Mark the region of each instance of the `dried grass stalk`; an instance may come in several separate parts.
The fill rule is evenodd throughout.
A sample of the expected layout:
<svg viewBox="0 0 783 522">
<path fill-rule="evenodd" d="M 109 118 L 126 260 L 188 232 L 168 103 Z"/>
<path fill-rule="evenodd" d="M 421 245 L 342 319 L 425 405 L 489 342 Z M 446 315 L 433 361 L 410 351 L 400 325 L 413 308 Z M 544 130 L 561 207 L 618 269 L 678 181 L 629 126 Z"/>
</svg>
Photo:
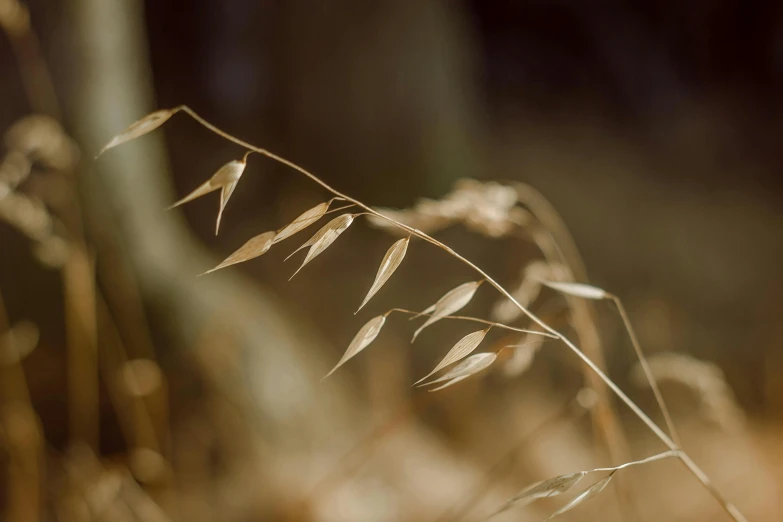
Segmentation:
<svg viewBox="0 0 783 522">
<path fill-rule="evenodd" d="M 420 238 L 459 260 L 480 276 L 480 281 L 464 284 L 448 293 L 423 313 L 432 313 L 424 325 L 417 330 L 414 339 L 424 328 L 464 307 L 470 300 L 480 284 L 485 281 L 515 306 L 546 334 L 556 337 L 592 371 L 591 381 L 612 391 L 669 449 L 668 456 L 677 456 L 735 521 L 742 522 L 746 520 L 736 507 L 727 501 L 693 460 L 614 383 L 589 356 L 584 353 L 579 347 L 532 312 L 504 287 L 479 267 L 449 247 L 418 228 L 405 223 L 406 216 L 396 213 L 382 213 L 335 189 L 307 170 L 277 155 L 243 141 L 217 128 L 186 106 L 180 106 L 174 111 L 183 111 L 207 129 L 251 152 L 258 153 L 281 163 L 299 172 L 328 191 L 334 196 L 362 209 L 361 214 L 345 215 L 331 222 L 300 248 L 311 247 L 302 267 L 327 248 L 350 224 L 355 216 L 367 214 L 377 223 L 387 224 L 403 233 Z M 460 217 L 468 223 L 474 223 L 480 228 L 489 223 L 499 224 L 499 227 L 485 230 L 488 235 L 502 235 L 519 226 L 519 222 L 529 217 L 529 213 L 514 211 L 519 195 L 501 186 L 494 192 L 483 196 L 495 199 L 494 203 L 486 205 L 475 201 L 469 206 L 470 212 Z M 458 364 L 443 376 L 424 385 L 447 381 L 440 389 L 451 385 L 490 366 L 498 356 L 494 353 L 473 354 Z M 582 493 L 570 503 L 551 517 L 563 513 L 600 492 L 611 479 L 612 474 Z M 349 358 L 372 341 L 378 333 L 366 325 L 367 330 L 356 337 L 343 359 Z M 137 136 L 132 125 L 124 134 L 129 140 Z M 221 210 L 233 189 L 233 185 L 223 199 Z M 474 221 L 472 215 L 483 216 L 480 224 Z M 642 462 L 626 463 L 613 470 Z M 502 207 L 506 212 L 495 212 Z"/>
</svg>

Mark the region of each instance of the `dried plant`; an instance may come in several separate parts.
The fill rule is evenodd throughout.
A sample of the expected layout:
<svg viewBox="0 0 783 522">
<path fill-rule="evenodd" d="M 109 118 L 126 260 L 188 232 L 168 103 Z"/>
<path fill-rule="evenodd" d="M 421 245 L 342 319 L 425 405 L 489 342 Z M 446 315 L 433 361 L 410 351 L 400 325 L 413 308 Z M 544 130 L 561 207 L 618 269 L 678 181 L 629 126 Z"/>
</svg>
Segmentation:
<svg viewBox="0 0 783 522">
<path fill-rule="evenodd" d="M 37 348 L 39 328 L 28 320 L 9 325 L 4 303 L 0 295 L 0 436 L 4 452 L 16 455 L 8 467 L 7 498 L 2 514 L 10 521 L 30 521 L 50 518 L 56 513 L 58 519 L 85 520 L 85 507 L 95 516 L 115 520 L 171 520 L 139 484 L 152 475 L 150 463 L 157 459 L 166 465 L 163 421 L 154 427 L 148 408 L 162 405 L 161 386 L 156 397 L 134 397 L 118 385 L 119 369 L 132 364 L 121 345 L 112 314 L 97 283 L 92 249 L 87 245 L 76 183 L 80 156 L 79 146 L 63 128 L 57 97 L 26 6 L 16 0 L 0 0 L 0 25 L 11 43 L 31 113 L 19 119 L 5 131 L 3 138 L 4 154 L 0 160 L 0 219 L 30 241 L 34 255 L 44 268 L 60 270 L 67 346 L 64 369 L 67 382 L 68 434 L 73 452 L 63 456 L 51 451 L 21 362 Z M 89 448 L 98 449 L 101 399 L 98 380 L 101 373 L 125 439 L 131 449 L 128 466 L 111 462 L 112 471 L 106 470 Z M 102 328 L 113 333 L 116 338 L 103 341 L 98 358 L 98 321 Z M 47 482 L 64 467 L 66 476 Z M 43 494 L 51 495 L 51 506 L 45 507 Z M 147 369 L 158 366 L 148 360 Z"/>
<path fill-rule="evenodd" d="M 478 280 L 467 282 L 449 291 L 428 308 L 413 317 L 427 317 L 413 335 L 414 341 L 423 329 L 442 319 L 477 321 L 487 324 L 488 328 L 469 334 L 457 343 L 425 380 L 441 370 L 446 372 L 422 385 L 446 382 L 430 391 L 443 389 L 475 375 L 491 366 L 497 359 L 497 352 L 483 352 L 470 355 L 493 327 L 556 339 L 570 349 L 591 371 L 600 384 L 613 392 L 652 432 L 669 450 L 642 460 L 630 461 L 610 468 L 598 468 L 554 478 L 530 487 L 509 501 L 501 510 L 542 497 L 557 495 L 571 488 L 588 473 L 605 472 L 609 474 L 582 492 L 546 519 L 551 519 L 572 509 L 600 493 L 619 470 L 667 458 L 678 458 L 736 522 L 746 520 L 742 513 L 717 490 L 706 475 L 680 446 L 673 423 L 657 386 L 654 374 L 641 349 L 619 298 L 601 289 L 573 281 L 571 269 L 560 267 L 552 261 L 561 255 L 560 246 L 544 238 L 540 229 L 536 230 L 536 240 L 548 258 L 547 270 L 531 269 L 525 271 L 528 282 L 524 292 L 510 292 L 481 268 L 428 233 L 458 222 L 493 237 L 507 236 L 531 220 L 530 213 L 515 205 L 523 191 L 501 185 L 465 182 L 442 201 L 425 201 L 412 211 L 377 210 L 335 189 L 307 170 L 262 148 L 251 145 L 212 125 L 187 106 L 180 106 L 173 109 L 157 111 L 141 119 L 110 140 L 101 152 L 142 136 L 159 127 L 175 114 L 185 113 L 212 132 L 246 149 L 244 157 L 225 165 L 193 192 L 178 202 L 175 206 L 219 189 L 221 193 L 216 232 L 225 206 L 246 166 L 248 155 L 254 153 L 270 158 L 299 172 L 329 192 L 334 198 L 318 205 L 275 233 L 267 232 L 251 240 L 213 270 L 254 258 L 269 250 L 278 236 L 282 239 L 302 230 L 323 216 L 331 202 L 338 199 L 358 208 L 359 212 L 342 214 L 330 221 L 294 252 L 308 248 L 307 255 L 297 272 L 322 253 L 359 217 L 369 216 L 375 224 L 393 229 L 406 237 L 392 245 L 382 261 L 375 280 L 359 309 L 382 287 L 402 261 L 411 239 L 420 239 L 462 262 L 479 276 Z M 565 295 L 576 317 L 584 307 L 573 304 L 573 300 L 612 300 L 618 308 L 628 331 L 645 377 L 654 392 L 667 424 L 669 435 L 662 429 L 627 396 L 601 369 L 599 365 L 567 337 L 532 312 L 527 306 L 541 289 L 543 284 Z M 523 330 L 506 324 L 473 317 L 452 315 L 468 304 L 482 283 L 487 283 L 524 316 L 536 330 Z M 375 341 L 391 312 L 414 313 L 403 309 L 393 309 L 370 320 L 356 335 L 345 353 L 330 374 Z"/>
<path fill-rule="evenodd" d="M 33 115 L 22 118 L 7 130 L 4 137 L 5 155 L 0 162 L 0 219 L 12 226 L 32 242 L 35 255 L 45 266 L 62 267 L 67 259 L 69 240 L 61 220 L 48 209 L 46 203 L 38 195 L 18 189 L 34 171 L 48 170 L 66 178 L 78 162 L 78 149 L 56 120 L 45 115 Z"/>
<path fill-rule="evenodd" d="M 744 415 L 736 400 L 733 392 L 726 381 L 724 373 L 717 365 L 697 359 L 688 355 L 679 353 L 663 353 L 649 357 L 648 369 L 656 381 L 670 381 L 684 386 L 693 391 L 699 401 L 700 411 L 704 417 L 725 430 L 735 430 L 744 425 Z M 640 386 L 650 386 L 644 370 L 639 363 L 632 371 L 631 376 L 634 382 Z"/>
</svg>

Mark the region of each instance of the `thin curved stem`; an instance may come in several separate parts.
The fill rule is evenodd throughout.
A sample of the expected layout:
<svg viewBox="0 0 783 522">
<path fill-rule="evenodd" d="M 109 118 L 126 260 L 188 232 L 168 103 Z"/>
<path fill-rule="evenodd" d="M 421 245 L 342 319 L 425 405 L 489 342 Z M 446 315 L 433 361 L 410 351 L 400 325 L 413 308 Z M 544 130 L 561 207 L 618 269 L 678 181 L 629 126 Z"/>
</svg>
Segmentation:
<svg viewBox="0 0 783 522">
<path fill-rule="evenodd" d="M 204 127 L 227 140 L 247 149 L 268 157 L 299 172 L 334 195 L 354 204 L 368 213 L 391 223 L 397 227 L 438 247 L 462 262 L 478 274 L 524 313 L 529 319 L 560 340 L 610 388 L 621 401 L 625 403 L 638 418 L 671 450 L 680 450 L 676 443 L 617 386 L 604 372 L 571 341 L 563 334 L 551 327 L 520 303 L 513 295 L 478 266 L 445 244 L 422 231 L 395 220 L 373 209 L 360 201 L 337 190 L 304 168 L 265 149 L 253 145 L 229 134 L 204 119 L 185 104 L 174 109 L 186 113 Z M 684 452 L 680 452 L 679 457 L 686 466 L 736 522 L 748 521 L 735 506 L 727 501 L 712 483 L 703 471 Z"/>
<path fill-rule="evenodd" d="M 489 325 L 489 327 L 496 327 L 517 332 L 544 336 L 549 338 L 558 339 L 558 337 L 549 333 L 513 327 L 505 324 L 468 316 L 460 316 L 451 315 L 443 317 L 443 319 L 462 320 L 472 321 Z M 400 308 L 392 308 L 383 315 L 387 315 L 393 312 L 397 312 L 419 316 L 431 317 L 433 314 L 418 312 Z"/>
<path fill-rule="evenodd" d="M 610 293 L 609 298 L 614 302 L 619 312 L 621 318 L 628 333 L 634 350 L 636 354 L 646 378 L 649 383 L 658 404 L 662 412 L 667 427 L 672 439 L 679 448 L 681 444 L 678 434 L 666 403 L 663 397 L 657 382 L 653 374 L 646 357 L 643 353 L 634 329 L 620 298 Z"/>
<path fill-rule="evenodd" d="M 341 211 L 355 206 L 356 205 L 352 203 L 337 208 L 331 209 L 323 213 L 325 214 L 322 215 L 325 215 Z"/>
<path fill-rule="evenodd" d="M 630 467 L 669 458 L 679 457 L 681 450 L 670 450 L 640 460 L 629 462 L 613 467 L 597 468 L 590 470 L 589 472 L 611 471 L 613 472 Z"/>
<path fill-rule="evenodd" d="M 537 220 L 538 226 L 529 227 L 526 231 L 549 263 L 560 263 L 570 271 L 574 281 L 588 282 L 586 270 L 578 249 L 563 219 L 552 204 L 536 189 L 525 183 L 514 181 L 507 184 L 516 190 L 517 199 Z M 592 416 L 594 429 L 600 437 L 609 456 L 615 465 L 630 460 L 630 450 L 626 435 L 622 429 L 620 420 L 607 388 L 600 379 L 585 366 L 583 372 L 585 382 L 597 392 L 599 399 Z M 566 296 L 565 302 L 569 309 L 572 322 L 581 350 L 601 368 L 607 368 L 594 308 L 588 301 Z M 615 492 L 627 501 L 630 495 L 628 489 L 622 486 Z"/>
</svg>

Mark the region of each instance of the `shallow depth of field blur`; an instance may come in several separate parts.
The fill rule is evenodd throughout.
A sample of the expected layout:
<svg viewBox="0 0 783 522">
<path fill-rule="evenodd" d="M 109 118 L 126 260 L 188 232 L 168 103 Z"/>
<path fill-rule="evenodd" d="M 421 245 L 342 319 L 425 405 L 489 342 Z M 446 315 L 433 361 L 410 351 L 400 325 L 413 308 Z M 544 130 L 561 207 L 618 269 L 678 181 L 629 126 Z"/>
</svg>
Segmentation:
<svg viewBox="0 0 783 522">
<path fill-rule="evenodd" d="M 490 369 L 435 394 L 410 385 L 429 372 L 460 337 L 476 328 L 443 320 L 409 344 L 415 324 L 393 314 L 375 342 L 322 382 L 362 324 L 394 306 L 421 311 L 458 284 L 477 278 L 466 266 L 422 241 L 412 241 L 403 264 L 364 309 L 354 316 L 394 236 L 359 219 L 339 240 L 289 282 L 302 258 L 283 259 L 318 229 L 313 226 L 254 260 L 198 278 L 256 234 L 281 227 L 330 195 L 292 169 L 253 154 L 215 233 L 216 193 L 170 211 L 164 210 L 244 151 L 178 113 L 158 131 L 92 159 L 110 138 L 150 111 L 185 104 L 222 129 L 306 167 L 332 186 L 374 207 L 410 208 L 421 198 L 441 199 L 463 180 L 525 182 L 553 203 L 574 238 L 592 283 L 622 298 L 645 352 L 670 374 L 660 383 L 686 450 L 751 521 L 783 520 L 783 153 L 783 6 L 760 2 L 594 2 L 143 0 L 0 0 L 0 480 L 0 519 L 10 522 L 53 521 L 481 521 L 530 483 L 570 472 L 610 466 L 619 454 L 635 461 L 666 449 L 625 405 L 611 397 L 623 444 L 608 447 L 589 401 L 582 364 L 562 344 L 546 341 L 529 362 L 504 352 Z M 729 517 L 682 464 L 670 459 L 623 470 L 602 494 L 562 516 L 563 521 L 729 521 Z M 515 288 L 526 265 L 543 257 L 526 233 L 492 240 L 456 224 L 435 235 L 507 286 Z M 591 302 L 608 375 L 661 426 L 663 421 L 650 388 L 639 385 L 637 361 L 614 304 Z M 544 288 L 530 306 L 572 338 L 573 326 L 561 295 Z M 573 497 L 573 493 L 505 511 L 492 520 L 541 521 Z M 499 295 L 485 284 L 463 313 L 487 318 Z M 493 329 L 482 349 L 494 351 L 520 340 Z"/>
</svg>

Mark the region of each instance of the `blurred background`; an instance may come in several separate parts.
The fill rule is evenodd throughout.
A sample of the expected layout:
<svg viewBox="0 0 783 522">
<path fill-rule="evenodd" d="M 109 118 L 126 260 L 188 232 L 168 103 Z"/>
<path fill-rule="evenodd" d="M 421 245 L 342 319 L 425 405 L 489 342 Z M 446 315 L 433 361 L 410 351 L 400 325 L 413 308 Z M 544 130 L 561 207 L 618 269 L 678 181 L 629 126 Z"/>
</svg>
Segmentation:
<svg viewBox="0 0 783 522">
<path fill-rule="evenodd" d="M 476 206 L 436 235 L 510 288 L 517 288 L 542 255 L 536 233 L 570 245 L 569 235 L 536 214 L 530 229 L 489 237 L 469 221 L 482 213 L 481 184 L 466 181 L 514 183 L 520 197 L 533 186 L 561 215 L 580 257 L 571 256 L 566 273 L 619 295 L 657 372 L 685 448 L 750 520 L 780 520 L 783 471 L 783 184 L 780 139 L 783 128 L 783 7 L 777 2 L 704 2 L 418 1 L 0 0 L 0 297 L 0 505 L 3 521 L 369 521 L 482 520 L 527 484 L 559 474 L 640 459 L 666 449 L 625 406 L 599 389 L 572 354 L 556 342 L 501 358 L 486 372 L 435 394 L 412 387 L 471 326 L 443 320 L 410 345 L 412 323 L 393 315 L 374 344 L 321 383 L 363 323 L 393 306 L 423 310 L 454 286 L 476 278 L 464 265 L 420 241 L 412 242 L 403 265 L 367 307 L 354 316 L 393 237 L 359 219 L 331 248 L 289 282 L 301 258 L 282 262 L 315 228 L 281 244 L 259 259 L 197 279 L 257 233 L 279 228 L 331 195 L 286 166 L 254 154 L 215 234 L 216 194 L 166 213 L 165 209 L 244 151 L 179 113 L 154 133 L 93 159 L 104 143 L 147 113 L 184 104 L 229 133 L 288 158 L 371 206 L 423 209 L 416 201 L 474 194 Z M 624 470 L 601 496 L 561 517 L 565 520 L 730 520 L 682 464 L 667 460 Z M 663 422 L 651 392 L 634 378 L 637 361 L 617 310 L 611 303 L 575 304 L 547 289 L 528 289 L 531 307 L 568 334 L 591 346 L 611 377 L 658 423 Z M 496 520 L 540 520 L 565 503 L 556 497 L 506 512 Z M 485 284 L 464 312 L 481 318 L 498 312 L 497 294 Z M 520 341 L 492 332 L 487 351 Z"/>
</svg>

